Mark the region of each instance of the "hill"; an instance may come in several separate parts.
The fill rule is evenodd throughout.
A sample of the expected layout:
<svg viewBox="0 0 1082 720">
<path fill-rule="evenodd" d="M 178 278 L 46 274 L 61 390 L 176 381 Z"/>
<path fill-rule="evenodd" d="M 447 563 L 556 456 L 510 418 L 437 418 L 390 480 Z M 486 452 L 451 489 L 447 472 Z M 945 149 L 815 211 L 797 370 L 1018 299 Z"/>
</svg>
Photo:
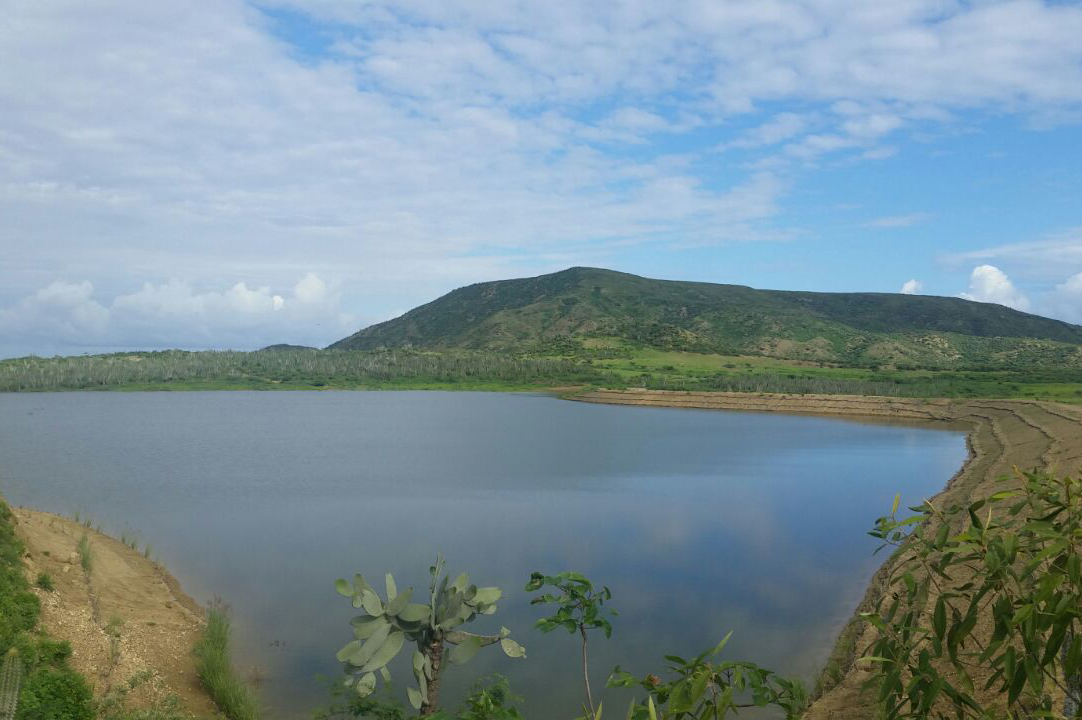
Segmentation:
<svg viewBox="0 0 1082 720">
<path fill-rule="evenodd" d="M 562 353 L 628 346 L 722 354 L 742 354 L 859 366 L 958 368 L 1082 367 L 1082 327 L 994 305 L 955 298 L 876 293 L 825 293 L 761 290 L 743 286 L 653 279 L 602 269 L 578 267 L 538 277 L 480 283 L 457 289 L 398 318 L 369 327 L 331 345 L 330 349 L 368 350 L 381 348 L 462 349 Z"/>
<path fill-rule="evenodd" d="M 319 349 L 311 346 L 282 343 L 278 343 L 261 348 L 256 352 L 270 352 L 293 351 L 311 351 Z"/>
</svg>

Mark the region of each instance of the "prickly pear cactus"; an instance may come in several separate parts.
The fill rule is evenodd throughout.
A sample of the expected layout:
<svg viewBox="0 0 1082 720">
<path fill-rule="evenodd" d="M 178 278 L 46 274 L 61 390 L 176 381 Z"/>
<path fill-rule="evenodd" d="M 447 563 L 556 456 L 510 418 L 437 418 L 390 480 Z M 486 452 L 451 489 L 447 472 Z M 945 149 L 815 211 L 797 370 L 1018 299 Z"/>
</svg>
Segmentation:
<svg viewBox="0 0 1082 720">
<path fill-rule="evenodd" d="M 0 666 L 0 720 L 13 720 L 16 713 L 23 672 L 23 664 L 16 648 L 11 648 Z"/>
<path fill-rule="evenodd" d="M 471 584 L 467 573 L 462 573 L 451 583 L 443 572 L 444 561 L 441 555 L 430 569 L 431 579 L 428 603 L 413 603 L 413 587 L 399 593 L 392 574 L 386 574 L 386 600 L 358 573 L 350 583 L 342 578 L 335 583 L 338 593 L 351 599 L 353 606 L 365 613 L 352 619 L 354 639 L 337 653 L 337 659 L 346 665 L 346 685 L 353 687 L 362 697 L 371 694 L 377 686 L 377 673 L 385 683 L 391 681 L 387 665 L 410 641 L 414 646 L 412 665 L 417 687 L 408 687 L 407 692 L 412 705 L 426 714 L 434 708 L 444 661 L 457 664 L 468 662 L 481 647 L 497 643 L 510 658 L 525 658 L 525 649 L 509 637 L 510 631 L 503 627 L 498 635 L 479 635 L 455 629 L 481 615 L 492 615 L 503 592 L 498 587 L 479 587 Z M 445 643 L 452 646 L 445 656 Z"/>
</svg>

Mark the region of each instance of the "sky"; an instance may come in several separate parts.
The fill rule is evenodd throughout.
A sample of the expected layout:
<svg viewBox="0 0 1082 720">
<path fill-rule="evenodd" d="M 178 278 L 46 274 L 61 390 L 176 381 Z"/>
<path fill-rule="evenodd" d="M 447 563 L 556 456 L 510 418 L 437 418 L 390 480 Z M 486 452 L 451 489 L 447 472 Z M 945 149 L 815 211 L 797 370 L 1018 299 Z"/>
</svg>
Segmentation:
<svg viewBox="0 0 1082 720">
<path fill-rule="evenodd" d="M 184 2 L 8 0 L 0 17 L 0 357 L 176 347 L 252 349 L 280 341 L 321 346 L 467 284 L 589 265 L 656 277 L 800 290 L 899 292 L 968 297 L 1082 324 L 1082 5 L 1074 2 L 910 0 L 867 2 L 828 0 L 576 1 L 188 0 Z"/>
</svg>

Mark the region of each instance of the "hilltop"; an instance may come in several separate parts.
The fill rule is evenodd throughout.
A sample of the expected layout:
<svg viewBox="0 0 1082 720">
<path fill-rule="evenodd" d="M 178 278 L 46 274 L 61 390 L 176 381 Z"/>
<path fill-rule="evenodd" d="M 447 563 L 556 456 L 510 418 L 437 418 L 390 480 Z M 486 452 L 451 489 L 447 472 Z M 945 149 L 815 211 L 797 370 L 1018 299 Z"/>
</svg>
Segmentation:
<svg viewBox="0 0 1082 720">
<path fill-rule="evenodd" d="M 364 329 L 331 345 L 330 349 L 370 350 L 382 348 L 461 349 L 548 353 L 619 347 L 638 347 L 731 355 L 756 355 L 783 359 L 867 367 L 1019 369 L 1029 367 L 1082 367 L 1082 327 L 996 305 L 957 298 L 879 293 L 825 293 L 752 289 L 744 286 L 654 279 L 603 269 L 577 267 L 537 277 L 479 283 L 458 289 L 399 317 Z"/>
</svg>

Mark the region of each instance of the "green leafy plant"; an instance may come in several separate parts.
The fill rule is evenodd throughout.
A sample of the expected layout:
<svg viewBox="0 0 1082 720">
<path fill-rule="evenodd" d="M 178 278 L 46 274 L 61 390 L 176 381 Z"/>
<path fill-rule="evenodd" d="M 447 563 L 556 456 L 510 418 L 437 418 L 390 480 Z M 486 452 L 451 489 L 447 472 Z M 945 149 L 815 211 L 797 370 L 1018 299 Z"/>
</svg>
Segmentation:
<svg viewBox="0 0 1082 720">
<path fill-rule="evenodd" d="M 51 576 L 47 572 L 42 572 L 37 575 L 35 582 L 36 586 L 41 589 L 48 592 L 52 592 L 55 588 L 54 582 Z"/>
<path fill-rule="evenodd" d="M 653 673 L 640 680 L 617 667 L 607 683 L 609 687 L 641 688 L 647 692 L 646 700 L 632 703 L 628 713 L 629 720 L 718 720 L 737 714 L 742 708 L 774 706 L 784 711 L 787 720 L 797 720 L 807 707 L 807 692 L 799 681 L 790 680 L 749 662 L 715 661 L 729 640 L 730 633 L 715 647 L 690 660 L 671 655 L 666 657 L 672 678 L 667 681 Z"/>
<path fill-rule="evenodd" d="M 589 678 L 587 646 L 589 630 L 601 629 L 607 638 L 611 637 L 612 627 L 602 608 L 605 602 L 611 599 L 611 593 L 607 585 L 596 591 L 591 581 L 580 573 L 566 572 L 551 576 L 534 571 L 525 588 L 527 592 L 535 592 L 547 587 L 554 588 L 558 593 L 544 593 L 531 599 L 531 604 L 556 604 L 558 608 L 556 614 L 537 620 L 535 627 L 546 633 L 561 627 L 574 635 L 577 631 L 581 637 L 582 668 L 584 680 L 588 717 L 595 718 L 598 711 L 593 701 Z M 614 617 L 617 613 L 610 609 L 606 612 Z"/>
<path fill-rule="evenodd" d="M 474 684 L 462 707 L 455 715 L 455 720 L 524 720 L 518 707 L 521 703 L 521 699 L 512 693 L 509 682 L 505 677 L 497 674 Z"/>
<path fill-rule="evenodd" d="M 373 693 L 363 696 L 358 695 L 352 687 L 345 687 L 339 679 L 320 678 L 327 684 L 331 699 L 330 704 L 317 708 L 313 713 L 313 720 L 334 720 L 340 718 L 363 718 L 367 720 L 406 720 L 406 709 L 402 701 L 395 696 L 393 684 L 387 683 Z"/>
<path fill-rule="evenodd" d="M 52 640 L 45 636 L 40 636 L 37 641 L 36 658 L 37 663 L 59 668 L 63 666 L 72 655 L 73 651 L 70 643 L 65 640 Z"/>
<path fill-rule="evenodd" d="M 387 665 L 404 647 L 407 640 L 415 644 L 411 666 L 418 687 L 406 687 L 411 705 L 423 715 L 432 715 L 436 710 L 441 676 L 445 660 L 452 664 L 462 664 L 469 661 L 481 647 L 498 643 L 506 655 L 513 658 L 525 658 L 525 649 L 511 638 L 508 628 L 501 628 L 499 635 L 480 635 L 456 629 L 482 615 L 492 615 L 503 592 L 498 587 L 478 587 L 470 583 L 468 574 L 462 572 L 452 583 L 444 573 L 444 560 L 440 555 L 430 571 L 429 603 L 413 603 L 413 587 L 399 593 L 392 574 L 385 575 L 386 600 L 381 599 L 375 589 L 358 573 L 351 583 L 343 579 L 336 581 L 336 590 L 366 614 L 352 619 L 354 639 L 337 653 L 337 659 L 346 664 L 347 682 L 361 697 L 371 694 L 377 686 L 377 672 L 386 684 L 391 681 Z"/>
<path fill-rule="evenodd" d="M 15 717 L 19 720 L 91 720 L 94 713 L 90 686 L 80 674 L 68 668 L 59 669 L 42 667 L 29 675 L 24 684 L 19 699 L 19 707 Z"/>
<path fill-rule="evenodd" d="M 891 718 L 1081 718 L 1082 621 L 1082 480 L 1033 472 L 1018 475 L 1014 486 L 964 507 L 956 505 L 943 510 L 928 502 L 912 509 L 918 514 L 897 520 L 897 499 L 889 517 L 880 518 L 872 534 L 897 553 L 889 588 L 872 611 L 862 616 L 879 631 L 864 660 L 873 666 L 870 682 L 884 716 Z"/>
<path fill-rule="evenodd" d="M 498 673 L 475 682 L 459 708 L 454 713 L 438 710 L 430 716 L 431 720 L 523 720 L 519 707 L 522 699 L 512 693 L 508 680 Z M 313 714 L 314 720 L 332 720 L 336 718 L 362 718 L 366 720 L 406 720 L 406 709 L 403 703 L 395 697 L 393 684 L 386 683 L 379 689 L 364 697 L 336 682 L 329 688 L 335 701 L 329 706 L 318 710 Z"/>
</svg>

